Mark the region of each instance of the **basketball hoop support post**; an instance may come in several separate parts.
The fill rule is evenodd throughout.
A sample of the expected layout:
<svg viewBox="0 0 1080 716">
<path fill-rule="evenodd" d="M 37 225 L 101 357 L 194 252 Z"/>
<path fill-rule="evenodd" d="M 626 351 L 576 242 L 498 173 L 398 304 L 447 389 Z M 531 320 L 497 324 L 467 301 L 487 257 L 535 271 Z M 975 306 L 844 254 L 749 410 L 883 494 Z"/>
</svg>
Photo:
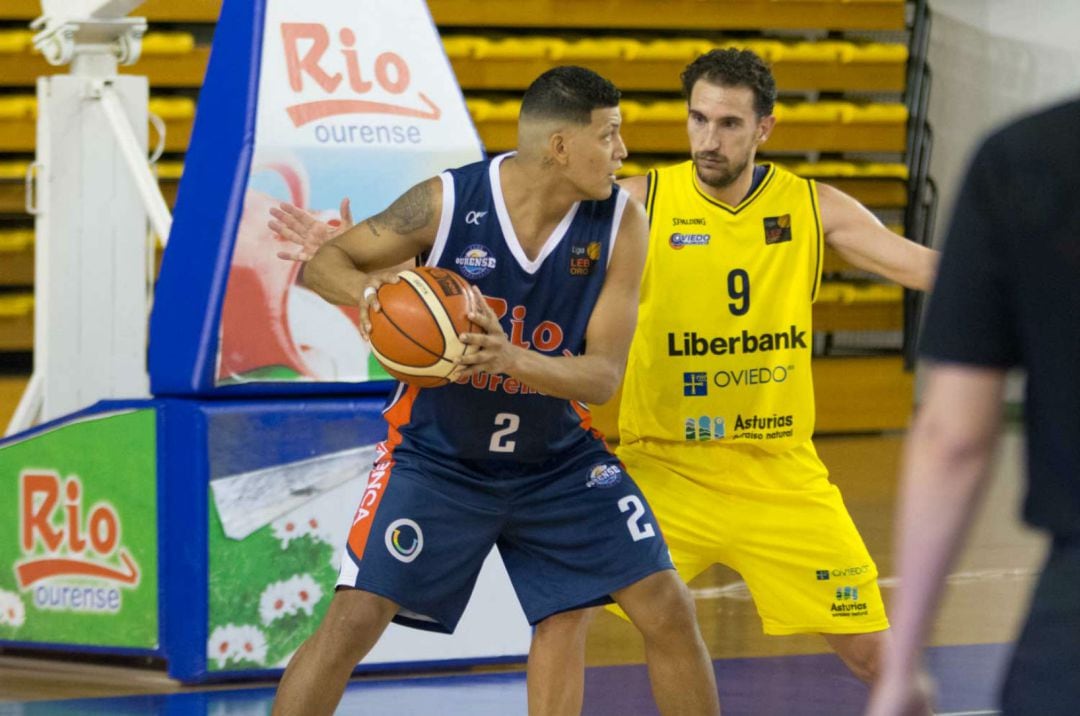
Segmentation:
<svg viewBox="0 0 1080 716">
<path fill-rule="evenodd" d="M 43 15 L 33 22 L 35 45 L 53 65 L 70 64 L 70 73 L 37 79 L 37 140 L 34 170 L 28 177 L 28 210 L 36 217 L 34 371 L 6 433 L 10 435 L 88 406 L 102 399 L 150 397 L 146 360 L 154 246 L 147 222 L 164 241 L 172 220 L 147 160 L 149 87 L 145 77 L 117 74 L 118 64 L 132 64 L 139 56 L 146 20 L 123 16 L 143 0 L 43 0 Z"/>
</svg>

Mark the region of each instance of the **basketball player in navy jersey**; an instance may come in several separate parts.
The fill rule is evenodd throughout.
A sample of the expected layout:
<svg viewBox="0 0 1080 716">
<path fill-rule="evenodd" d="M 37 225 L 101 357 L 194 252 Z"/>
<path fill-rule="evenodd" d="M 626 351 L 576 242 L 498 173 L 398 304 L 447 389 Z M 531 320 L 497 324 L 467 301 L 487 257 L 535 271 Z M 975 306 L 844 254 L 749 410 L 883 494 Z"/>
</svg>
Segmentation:
<svg viewBox="0 0 1080 716">
<path fill-rule="evenodd" d="M 518 152 L 449 171 L 416 185 L 383 212 L 356 225 L 321 247 L 305 268 L 304 284 L 335 304 L 368 306 L 389 268 L 418 255 L 429 265 L 458 270 L 477 287 L 469 315 L 484 331 L 463 336 L 470 348 L 455 383 L 435 390 L 399 385 L 385 409 L 389 430 L 351 528 L 334 599 L 319 629 L 293 656 L 279 688 L 273 714 L 331 714 L 352 671 L 391 622 L 450 633 L 462 614 L 485 555 L 497 545 L 525 613 L 542 638 L 544 620 L 563 612 L 615 600 L 643 634 L 653 692 L 662 714 L 719 714 L 712 666 L 696 624 L 692 598 L 672 568 L 666 545 L 640 492 L 590 424 L 584 403 L 605 403 L 619 384 L 634 328 L 647 231 L 644 209 L 613 183 L 626 150 L 620 136 L 619 91 L 605 79 L 583 68 L 561 67 L 542 74 L 525 93 L 520 114 Z M 553 693 L 571 690 L 579 712 L 581 683 L 539 684 L 551 676 L 584 671 L 573 653 L 571 669 L 553 659 L 529 662 L 530 714 L 567 713 Z"/>
</svg>

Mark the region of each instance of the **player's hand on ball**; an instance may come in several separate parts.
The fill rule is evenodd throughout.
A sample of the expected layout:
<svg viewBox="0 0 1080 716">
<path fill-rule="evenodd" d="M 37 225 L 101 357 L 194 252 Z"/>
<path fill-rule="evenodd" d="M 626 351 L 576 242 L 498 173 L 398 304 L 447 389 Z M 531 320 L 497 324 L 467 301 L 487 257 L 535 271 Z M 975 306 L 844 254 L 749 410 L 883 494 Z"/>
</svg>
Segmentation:
<svg viewBox="0 0 1080 716">
<path fill-rule="evenodd" d="M 481 329 L 484 333 L 462 333 L 460 338 L 467 348 L 465 353 L 459 360 L 460 370 L 455 372 L 455 378 L 471 375 L 479 370 L 493 374 L 510 373 L 517 348 L 511 343 L 503 330 L 495 313 L 484 299 L 479 289 L 474 286 L 470 288 L 470 304 L 468 318 Z"/>
<path fill-rule="evenodd" d="M 377 312 L 381 310 L 378 298 L 378 288 L 385 284 L 398 283 L 401 279 L 396 271 L 385 271 L 366 275 L 362 284 L 361 297 L 359 302 L 360 312 L 360 332 L 364 340 L 369 341 L 372 327 L 370 316 L 370 312 Z"/>
<path fill-rule="evenodd" d="M 348 198 L 344 198 L 340 205 L 341 222 L 321 222 L 307 211 L 287 203 L 282 203 L 279 207 L 271 208 L 270 213 L 273 218 L 267 225 L 275 234 L 292 243 L 297 245 L 297 249 L 290 251 L 279 251 L 276 255 L 281 259 L 302 262 L 309 261 L 323 244 L 351 227 L 353 223 Z"/>
</svg>

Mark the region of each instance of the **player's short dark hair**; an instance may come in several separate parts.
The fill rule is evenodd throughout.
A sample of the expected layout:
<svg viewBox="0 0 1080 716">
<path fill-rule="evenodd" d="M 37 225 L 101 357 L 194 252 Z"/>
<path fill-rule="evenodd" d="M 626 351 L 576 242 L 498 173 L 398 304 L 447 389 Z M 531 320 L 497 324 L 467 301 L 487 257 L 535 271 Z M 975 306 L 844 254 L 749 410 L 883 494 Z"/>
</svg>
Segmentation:
<svg viewBox="0 0 1080 716">
<path fill-rule="evenodd" d="M 552 119 L 569 121 L 579 125 L 586 125 L 591 122 L 593 109 L 618 107 L 621 93 L 610 81 L 590 70 L 576 66 L 559 66 L 545 72 L 532 82 L 523 97 L 520 112 L 522 118 L 535 119 Z"/>
<path fill-rule="evenodd" d="M 685 68 L 681 75 L 684 96 L 689 101 L 692 89 L 698 80 L 703 79 L 714 84 L 730 87 L 744 86 L 750 88 L 754 94 L 754 109 L 759 118 L 772 115 L 777 95 L 775 79 L 770 69 L 760 56 L 749 50 L 740 50 L 733 48 L 712 50 L 698 57 Z"/>
</svg>

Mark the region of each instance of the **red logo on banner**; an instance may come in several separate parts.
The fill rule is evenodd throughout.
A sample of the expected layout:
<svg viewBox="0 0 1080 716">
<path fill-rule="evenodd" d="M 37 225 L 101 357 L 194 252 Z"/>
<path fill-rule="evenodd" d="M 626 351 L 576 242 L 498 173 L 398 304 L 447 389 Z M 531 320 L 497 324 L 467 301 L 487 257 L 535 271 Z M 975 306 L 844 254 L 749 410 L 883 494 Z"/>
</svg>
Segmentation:
<svg viewBox="0 0 1080 716">
<path fill-rule="evenodd" d="M 403 95 L 409 87 L 411 76 L 407 61 L 396 53 L 388 51 L 377 55 L 368 80 L 362 70 L 355 45 L 356 37 L 352 30 L 343 27 L 338 33 L 344 74 L 331 66 L 331 36 L 326 26 L 318 23 L 283 23 L 281 27 L 289 85 L 294 92 L 304 91 L 306 77 L 327 94 L 334 94 L 345 80 L 353 95 L 365 95 L 377 88 L 388 95 Z M 438 120 L 442 111 L 421 91 L 415 95 L 422 107 L 385 101 L 337 97 L 299 103 L 286 108 L 294 126 L 298 127 L 315 120 L 341 114 L 385 114 Z"/>
<path fill-rule="evenodd" d="M 102 563 L 91 556 L 107 557 L 116 552 L 120 537 L 120 519 L 114 508 L 107 503 L 97 503 L 85 518 L 83 514 L 81 484 L 77 477 L 69 477 L 62 486 L 60 478 L 54 473 L 27 473 L 21 475 L 20 531 L 22 551 L 29 554 L 39 542 L 48 551 L 46 555 L 21 562 L 14 568 L 21 590 L 42 579 L 60 576 L 81 576 L 96 577 L 131 585 L 139 582 L 138 568 L 126 550 L 122 548 L 117 552 L 121 565 Z M 64 494 L 63 505 L 59 505 L 62 487 Z"/>
</svg>

